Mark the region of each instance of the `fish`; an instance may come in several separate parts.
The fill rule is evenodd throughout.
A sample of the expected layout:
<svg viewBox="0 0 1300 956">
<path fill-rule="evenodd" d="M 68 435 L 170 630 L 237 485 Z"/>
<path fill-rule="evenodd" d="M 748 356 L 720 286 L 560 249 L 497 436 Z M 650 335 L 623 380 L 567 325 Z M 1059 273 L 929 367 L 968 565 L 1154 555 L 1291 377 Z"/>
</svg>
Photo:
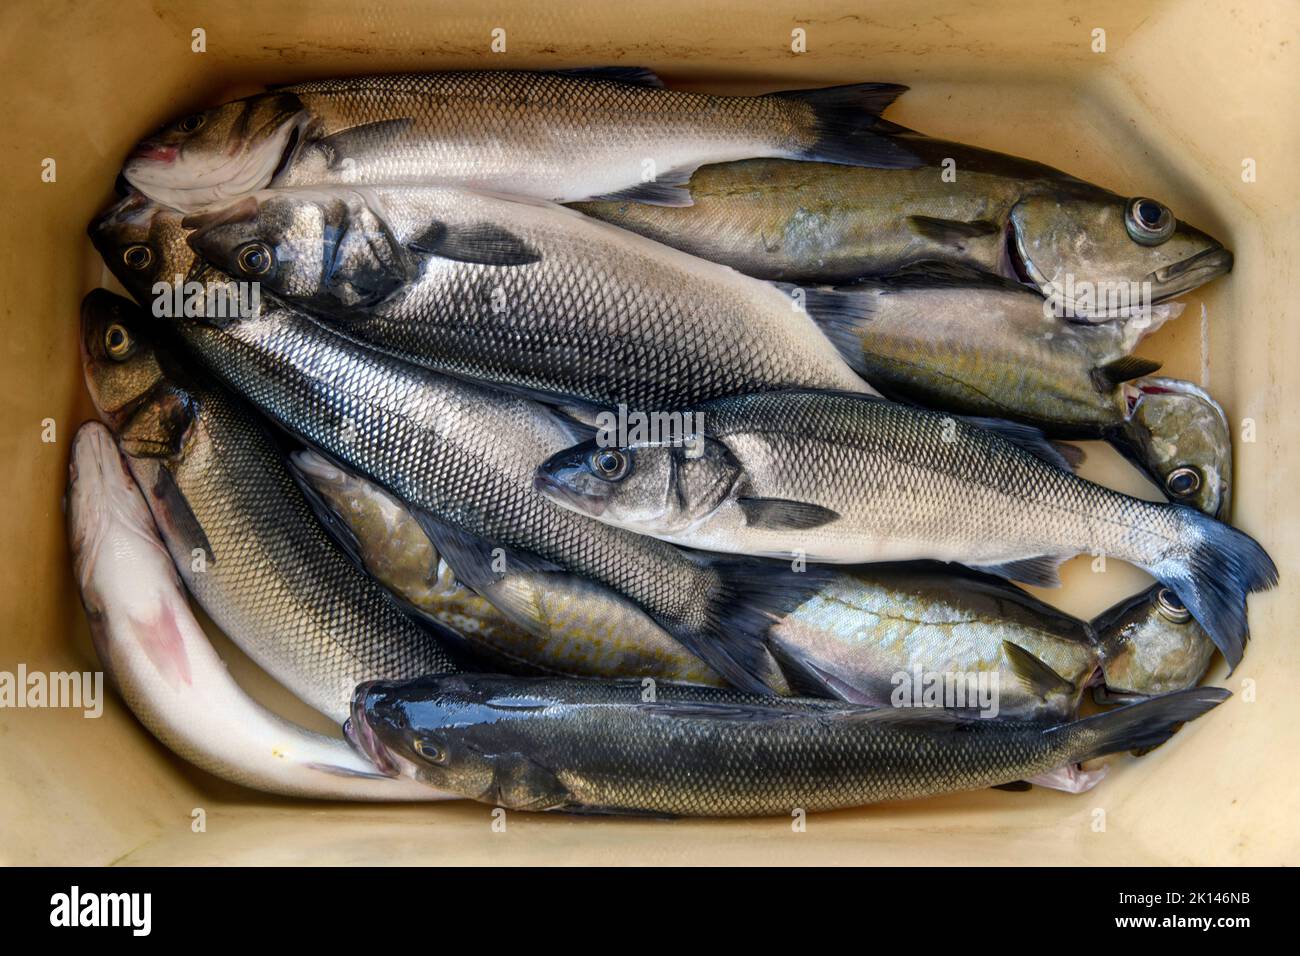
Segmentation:
<svg viewBox="0 0 1300 956">
<path fill-rule="evenodd" d="M 865 708 L 824 701 L 763 697 L 722 689 L 659 685 L 648 701 L 638 682 L 455 675 L 404 682 L 371 682 L 358 687 L 346 734 L 381 769 L 510 810 L 715 817 L 786 816 L 1011 784 L 1114 753 L 1157 745 L 1231 695 L 1212 686 L 1179 692 L 1071 722 L 998 720 L 926 708 Z"/>
<path fill-rule="evenodd" d="M 899 706 L 901 701 L 919 699 L 927 681 L 961 690 L 954 704 L 940 698 L 941 706 L 974 706 L 979 694 L 991 689 L 991 705 L 1000 719 L 1072 719 L 1089 688 L 1100 702 L 1130 701 L 1195 687 L 1204 677 L 1215 649 L 1212 641 L 1167 587 L 1156 585 L 1126 599 L 1088 622 L 1068 615 L 1002 580 L 948 566 L 914 562 L 858 566 L 833 575 L 817 593 L 789 612 L 768 634 L 768 644 L 797 691 L 865 706 Z"/>
<path fill-rule="evenodd" d="M 638 677 L 725 687 L 723 679 L 673 639 L 632 602 L 586 580 L 563 575 L 507 570 L 490 583 L 488 592 L 514 590 L 519 596 L 497 599 L 503 607 L 535 607 L 533 618 L 518 625 L 488 600 L 461 584 L 409 508 L 378 486 L 308 449 L 291 453 L 290 468 L 310 492 L 318 514 L 340 544 L 377 580 L 418 612 L 466 639 L 475 649 L 516 668 L 526 668 L 531 672 L 596 677 Z M 773 667 L 772 681 L 780 679 Z"/>
<path fill-rule="evenodd" d="M 1131 355 L 1139 342 L 1182 311 L 1181 302 L 1153 306 L 1144 313 L 1091 324 L 1076 323 L 1056 314 L 1040 293 L 1005 278 L 929 261 L 882 279 L 867 279 L 839 291 L 808 289 L 806 295 L 810 313 L 854 370 L 890 397 L 960 414 L 1001 418 L 1038 427 L 1056 439 L 1098 439 L 1127 422 L 1130 409 L 1123 383 L 1157 371 L 1158 363 Z M 833 304 L 822 302 L 822 295 L 831 295 Z"/>
<path fill-rule="evenodd" d="M 905 145 L 873 131 L 881 113 L 907 87 L 874 83 L 748 96 L 721 96 L 668 90 L 652 72 L 638 67 L 554 71 L 483 70 L 362 76 L 287 85 L 182 117 L 140 141 L 125 162 L 122 175 L 136 189 L 158 202 L 188 212 L 274 184 L 282 185 L 440 183 L 485 188 L 539 199 L 573 201 L 608 196 L 674 205 L 691 201 L 680 187 L 700 164 L 762 156 L 904 166 L 918 162 Z"/>
<path fill-rule="evenodd" d="M 323 800 L 425 801 L 452 797 L 426 786 L 382 774 L 343 739 L 311 732 L 274 714 L 253 700 L 234 680 L 192 612 L 168 550 L 160 538 L 151 513 L 118 450 L 112 433 L 100 422 L 83 423 L 73 438 L 65 509 L 75 577 L 97 654 L 130 710 L 159 741 L 188 762 L 223 779 L 264 792 Z"/>
<path fill-rule="evenodd" d="M 1129 701 L 1148 698 L 1194 686 L 1202 680 L 1207 672 L 1215 649 L 1212 641 L 1173 591 L 1161 585 L 1155 586 L 1119 602 L 1093 619 L 1090 626 L 1096 636 L 1102 681 L 1093 691 L 1099 702 Z"/>
<path fill-rule="evenodd" d="M 1059 585 L 1058 564 L 1077 553 L 1101 554 L 1137 565 L 1173 591 L 1210 635 L 1231 665 L 1240 661 L 1247 636 L 1246 595 L 1275 585 L 1278 569 L 1254 539 L 1187 506 L 1136 499 L 1076 477 L 1061 454 L 1035 431 L 992 419 L 973 420 L 859 395 L 807 391 L 777 392 L 704 403 L 692 410 L 698 430 L 689 443 L 647 442 L 619 447 L 601 434 L 555 454 L 538 468 L 535 485 L 555 503 L 608 524 L 704 550 L 819 562 L 853 563 L 926 559 L 959 563 L 1010 579 L 1043 586 Z"/>
<path fill-rule="evenodd" d="M 687 185 L 693 201 L 689 207 L 663 208 L 609 199 L 575 205 L 585 214 L 759 278 L 805 284 L 847 284 L 864 277 L 889 275 L 927 259 L 974 269 L 1023 283 L 1058 301 L 1066 315 L 1082 322 L 1116 313 L 1125 305 L 1163 303 L 1231 271 L 1234 256 L 1220 241 L 1176 217 L 1167 204 L 1142 196 L 1125 197 L 1037 162 L 936 138 L 882 120 L 875 126 L 919 157 L 921 165 L 905 169 L 874 169 L 760 158 L 699 168 Z"/>
<path fill-rule="evenodd" d="M 359 569 L 330 540 L 289 473 L 271 436 L 247 408 L 186 363 L 177 349 L 155 335 L 135 305 L 105 290 L 94 290 L 83 299 L 81 329 L 82 359 L 87 386 L 99 416 L 112 430 L 187 588 L 216 624 L 260 666 L 307 703 L 340 724 L 346 718 L 354 686 L 367 679 L 409 677 L 458 669 L 441 638 L 407 616 L 391 597 Z"/>
<path fill-rule="evenodd" d="M 1204 390 L 1191 383 L 1171 378 L 1144 376 L 1125 384 L 1130 410 L 1123 423 L 1109 434 L 1110 441 L 1144 471 L 1171 500 L 1190 505 L 1209 515 L 1224 519 L 1231 513 L 1232 435 L 1223 408 Z"/>
<path fill-rule="evenodd" d="M 798 386 L 874 393 L 832 346 L 791 290 L 780 289 L 588 218 L 559 206 L 442 187 L 378 187 L 364 189 L 272 190 L 250 196 L 233 205 L 184 218 L 190 244 L 204 259 L 238 280 L 255 281 L 284 300 L 302 307 L 358 342 L 442 373 L 496 385 L 551 402 L 573 400 L 597 410 L 624 405 L 634 410 L 670 412 L 709 398 Z M 828 291 L 816 300 L 825 311 L 843 307 L 836 292 Z"/>
</svg>

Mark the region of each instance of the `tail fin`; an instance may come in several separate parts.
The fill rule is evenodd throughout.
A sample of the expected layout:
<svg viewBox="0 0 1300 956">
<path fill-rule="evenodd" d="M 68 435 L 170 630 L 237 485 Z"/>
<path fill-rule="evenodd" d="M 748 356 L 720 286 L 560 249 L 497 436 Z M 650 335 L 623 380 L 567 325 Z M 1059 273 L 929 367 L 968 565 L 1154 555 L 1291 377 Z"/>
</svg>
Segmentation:
<svg viewBox="0 0 1300 956">
<path fill-rule="evenodd" d="M 788 91 L 772 94 L 777 97 L 799 101 L 808 105 L 813 112 L 816 139 L 811 146 L 801 151 L 799 158 L 840 164 L 888 168 L 914 168 L 920 165 L 920 159 L 899 141 L 888 136 L 885 128 L 876 126 L 879 115 L 908 87 L 895 84 L 863 83 L 810 90 Z"/>
<path fill-rule="evenodd" d="M 1074 763 L 1119 752 L 1152 748 L 1168 740 L 1185 722 L 1195 719 L 1232 696 L 1225 688 L 1205 687 L 1175 692 L 1099 714 L 1056 728 L 1056 732 L 1069 733 L 1075 744 L 1068 758 Z"/>
<path fill-rule="evenodd" d="M 1187 528 L 1188 548 L 1146 569 L 1156 578 L 1172 590 L 1206 631 L 1233 669 L 1240 662 L 1248 635 L 1246 597 L 1250 592 L 1271 588 L 1279 582 L 1277 568 L 1263 547 L 1246 534 L 1186 506 L 1168 505 L 1179 513 Z"/>
<path fill-rule="evenodd" d="M 693 634 L 687 645 L 739 689 L 771 695 L 772 661 L 766 642 L 766 635 L 771 626 L 814 595 L 831 578 L 831 571 L 814 566 L 798 573 L 785 563 L 735 560 L 720 560 L 711 565 L 721 579 L 707 606 L 703 637 Z"/>
</svg>

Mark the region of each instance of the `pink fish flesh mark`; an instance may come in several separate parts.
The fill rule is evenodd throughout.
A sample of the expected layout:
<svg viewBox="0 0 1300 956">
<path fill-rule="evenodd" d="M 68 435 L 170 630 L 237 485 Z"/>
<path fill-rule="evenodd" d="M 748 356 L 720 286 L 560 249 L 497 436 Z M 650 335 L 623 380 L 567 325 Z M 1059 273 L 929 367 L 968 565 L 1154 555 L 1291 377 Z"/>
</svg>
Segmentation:
<svg viewBox="0 0 1300 956">
<path fill-rule="evenodd" d="M 142 159 L 162 163 L 169 163 L 174 161 L 177 155 L 177 147 L 169 146 L 150 144 L 141 144 L 133 151 L 131 159 Z"/>
<path fill-rule="evenodd" d="M 168 600 L 162 606 L 155 620 L 142 622 L 132 616 L 131 621 L 140 645 L 159 672 L 174 689 L 181 685 L 192 686 L 190 667 L 175 609 Z"/>
</svg>

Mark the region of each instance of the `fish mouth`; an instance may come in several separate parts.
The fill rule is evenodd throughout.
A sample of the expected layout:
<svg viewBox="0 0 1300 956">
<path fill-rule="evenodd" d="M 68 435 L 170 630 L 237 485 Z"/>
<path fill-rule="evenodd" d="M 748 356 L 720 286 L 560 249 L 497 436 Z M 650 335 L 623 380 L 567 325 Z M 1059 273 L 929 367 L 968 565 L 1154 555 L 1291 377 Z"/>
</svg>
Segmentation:
<svg viewBox="0 0 1300 956">
<path fill-rule="evenodd" d="M 145 141 L 137 145 L 127 157 L 128 162 L 145 163 L 170 164 L 174 162 L 179 154 L 179 150 L 176 146 L 172 146 L 152 143 Z"/>
<path fill-rule="evenodd" d="M 343 731 L 345 737 L 355 750 L 368 759 L 385 776 L 397 778 L 400 774 L 400 765 L 396 757 L 391 751 L 376 735 L 367 718 L 365 711 L 365 704 L 370 690 L 379 681 L 368 681 L 359 685 L 354 693 L 350 718 L 344 722 Z"/>
<path fill-rule="evenodd" d="M 607 498 L 583 493 L 559 481 L 544 471 L 539 471 L 534 476 L 533 489 L 558 505 L 582 514 L 597 517 L 604 515 L 608 502 Z"/>
<path fill-rule="evenodd" d="M 1203 251 L 1188 258 L 1149 273 L 1148 279 L 1156 291 L 1154 301 L 1160 301 L 1187 292 L 1231 271 L 1234 263 L 1234 257 L 1231 251 L 1223 247 L 1215 247 Z"/>
</svg>

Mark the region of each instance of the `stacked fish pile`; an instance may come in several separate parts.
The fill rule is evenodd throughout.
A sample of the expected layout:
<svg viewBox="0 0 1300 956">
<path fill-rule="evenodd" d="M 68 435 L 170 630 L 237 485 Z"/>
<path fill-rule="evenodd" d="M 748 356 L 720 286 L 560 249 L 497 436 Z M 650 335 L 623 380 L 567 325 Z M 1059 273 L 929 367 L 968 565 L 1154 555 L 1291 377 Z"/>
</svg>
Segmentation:
<svg viewBox="0 0 1300 956">
<path fill-rule="evenodd" d="M 185 117 L 143 141 L 124 166 L 120 199 L 90 226 L 94 246 L 137 304 L 100 289 L 83 302 L 82 347 L 87 383 L 103 424 L 85 425 L 74 448 L 69 517 L 79 580 L 100 653 L 133 711 L 171 748 L 204 768 L 262 789 L 308 796 L 398 800 L 461 796 L 519 809 L 714 815 L 782 814 L 1031 781 L 1077 792 L 1098 779 L 1080 764 L 1107 754 L 1153 747 L 1228 695 L 1199 685 L 1216 649 L 1235 667 L 1247 641 L 1246 595 L 1277 580 L 1264 549 L 1227 524 L 1232 449 L 1224 412 L 1196 385 L 1154 376 L 1158 365 L 1132 355 L 1139 341 L 1182 310 L 1173 298 L 1230 270 L 1232 254 L 1151 198 L 1127 199 L 1037 163 L 926 137 L 881 117 L 902 87 L 880 83 L 737 98 L 671 91 L 644 70 L 384 75 L 283 87 Z M 1061 561 L 1085 551 L 1140 566 L 1158 583 L 1090 622 L 1070 618 L 1010 583 L 1055 584 Z M 263 710 L 232 684 L 190 613 L 181 584 L 232 640 L 301 699 L 344 726 L 347 740 L 311 734 Z M 1166 491 L 1169 502 L 1139 501 L 1074 475 L 1080 452 L 1062 439 L 1108 439 Z M 943 677 L 906 693 L 912 674 Z"/>
</svg>

